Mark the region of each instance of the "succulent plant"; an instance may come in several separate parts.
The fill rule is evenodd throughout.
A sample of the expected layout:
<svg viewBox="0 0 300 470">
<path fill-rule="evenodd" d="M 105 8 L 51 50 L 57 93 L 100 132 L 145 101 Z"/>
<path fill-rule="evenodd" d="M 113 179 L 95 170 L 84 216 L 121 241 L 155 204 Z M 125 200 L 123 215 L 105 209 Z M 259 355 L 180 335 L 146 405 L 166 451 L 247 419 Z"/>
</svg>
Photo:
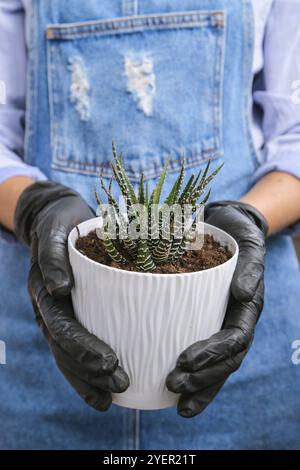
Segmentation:
<svg viewBox="0 0 300 470">
<path fill-rule="evenodd" d="M 102 176 L 100 178 L 100 183 L 108 202 L 104 204 L 95 188 L 95 195 L 99 210 L 102 217 L 101 237 L 104 248 L 108 256 L 115 262 L 119 264 L 133 263 L 138 270 L 144 272 L 153 271 L 157 265 L 176 262 L 186 253 L 187 245 L 196 226 L 197 216 L 201 213 L 210 196 L 210 189 L 205 196 L 204 194 L 208 186 L 223 166 L 219 167 L 209 175 L 210 160 L 204 170 L 192 175 L 184 186 L 185 172 L 185 162 L 183 158 L 180 172 L 171 190 L 161 206 L 160 203 L 161 195 L 168 171 L 169 161 L 166 162 L 151 195 L 142 172 L 137 192 L 135 190 L 122 164 L 122 153 L 118 158 L 115 145 L 112 145 L 113 155 L 112 169 L 113 175 L 107 187 Z M 125 210 L 112 194 L 112 185 L 114 179 L 117 183 L 124 202 Z M 185 207 L 189 207 L 191 216 L 188 225 Z M 135 231 L 133 236 L 129 226 L 134 223 Z M 110 227 L 114 227 L 113 235 Z"/>
</svg>

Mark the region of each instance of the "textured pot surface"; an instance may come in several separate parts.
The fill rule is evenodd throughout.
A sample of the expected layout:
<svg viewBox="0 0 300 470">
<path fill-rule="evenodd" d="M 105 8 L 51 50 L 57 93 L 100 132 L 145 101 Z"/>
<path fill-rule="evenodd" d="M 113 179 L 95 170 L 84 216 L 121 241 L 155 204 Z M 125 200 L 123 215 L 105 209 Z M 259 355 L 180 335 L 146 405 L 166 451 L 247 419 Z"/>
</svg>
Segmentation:
<svg viewBox="0 0 300 470">
<path fill-rule="evenodd" d="M 160 409 L 176 405 L 179 396 L 168 391 L 165 386 L 165 381 L 168 374 L 174 367 L 179 354 L 194 342 L 205 339 L 220 330 L 224 318 L 230 290 L 230 286 L 237 261 L 238 249 L 236 242 L 226 233 L 212 226 L 204 224 L 205 233 L 213 235 L 215 239 L 228 246 L 234 255 L 229 261 L 215 268 L 195 273 L 173 274 L 157 274 L 129 272 L 99 264 L 82 255 L 74 247 L 78 234 L 75 228 L 69 236 L 69 252 L 75 283 L 72 293 L 73 304 L 76 317 L 81 324 L 112 347 L 119 357 L 121 366 L 126 370 L 130 379 L 130 386 L 126 392 L 113 395 L 113 402 L 122 406 L 139 409 Z M 85 222 L 79 226 L 80 234 L 85 235 L 95 228 L 100 219 L 96 218 Z"/>
</svg>

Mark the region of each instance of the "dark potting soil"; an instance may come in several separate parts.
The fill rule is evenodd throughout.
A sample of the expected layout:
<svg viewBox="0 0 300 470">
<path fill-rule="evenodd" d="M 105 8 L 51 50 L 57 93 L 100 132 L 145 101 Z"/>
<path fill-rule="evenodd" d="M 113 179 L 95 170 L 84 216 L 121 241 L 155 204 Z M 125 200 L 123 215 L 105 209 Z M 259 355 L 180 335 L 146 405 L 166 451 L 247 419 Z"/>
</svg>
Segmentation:
<svg viewBox="0 0 300 470">
<path fill-rule="evenodd" d="M 205 233 L 203 247 L 199 250 L 190 250 L 186 252 L 180 260 L 174 263 L 168 263 L 159 265 L 151 272 L 159 274 L 169 274 L 195 272 L 215 267 L 224 263 L 232 257 L 232 254 L 228 248 L 220 245 L 212 236 Z M 106 253 L 101 240 L 98 237 L 95 231 L 91 231 L 88 235 L 84 236 L 78 238 L 75 246 L 78 251 L 92 260 L 108 266 L 130 271 L 138 271 L 135 265 L 129 261 L 125 264 L 119 264 L 111 260 Z"/>
</svg>

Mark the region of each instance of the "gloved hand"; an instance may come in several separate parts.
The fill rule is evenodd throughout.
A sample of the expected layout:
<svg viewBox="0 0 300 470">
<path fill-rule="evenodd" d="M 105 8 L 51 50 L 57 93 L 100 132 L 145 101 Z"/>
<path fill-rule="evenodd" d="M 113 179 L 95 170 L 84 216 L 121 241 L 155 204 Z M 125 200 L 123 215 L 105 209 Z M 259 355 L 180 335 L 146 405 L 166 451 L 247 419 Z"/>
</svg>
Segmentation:
<svg viewBox="0 0 300 470">
<path fill-rule="evenodd" d="M 254 335 L 256 325 L 263 307 L 264 287 L 264 273 L 265 239 L 268 229 L 266 220 L 257 210 L 250 205 L 238 202 L 224 201 L 207 205 L 205 213 L 205 221 L 229 233 L 237 242 L 239 246 L 239 256 L 231 287 L 231 294 L 223 325 L 222 330 L 206 340 L 196 342 L 185 350 L 178 358 L 176 368 L 167 376 L 167 386 L 171 391 L 181 394 L 178 404 L 178 413 L 184 417 L 192 417 L 202 412 L 214 398 L 230 375 L 239 368 L 251 345 Z"/>
<path fill-rule="evenodd" d="M 91 406 L 98 410 L 103 411 L 108 409 L 112 400 L 111 394 L 125 391 L 129 384 L 128 376 L 118 364 L 118 360 L 113 350 L 98 338 L 91 334 L 77 322 L 74 316 L 70 294 L 73 284 L 73 277 L 68 257 L 67 242 L 68 235 L 74 226 L 95 216 L 92 211 L 83 200 L 77 192 L 54 182 L 40 182 L 30 186 L 20 195 L 15 214 L 15 232 L 18 238 L 30 246 L 32 254 L 31 267 L 29 275 L 29 290 L 38 323 L 42 329 L 58 366 L 61 371 L 80 396 Z"/>
</svg>

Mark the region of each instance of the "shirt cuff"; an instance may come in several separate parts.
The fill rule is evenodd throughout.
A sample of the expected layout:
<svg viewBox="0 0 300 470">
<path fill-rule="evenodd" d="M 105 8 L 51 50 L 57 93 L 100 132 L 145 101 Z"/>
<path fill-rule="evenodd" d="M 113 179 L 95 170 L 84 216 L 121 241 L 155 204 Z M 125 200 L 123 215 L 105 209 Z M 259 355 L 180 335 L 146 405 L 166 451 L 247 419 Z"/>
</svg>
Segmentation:
<svg viewBox="0 0 300 470">
<path fill-rule="evenodd" d="M 47 177 L 36 167 L 31 166 L 27 165 L 23 165 L 0 168 L 0 184 L 9 179 L 16 176 L 22 176 L 26 177 L 31 178 L 36 182 L 39 181 L 43 181 L 47 180 Z"/>
</svg>

